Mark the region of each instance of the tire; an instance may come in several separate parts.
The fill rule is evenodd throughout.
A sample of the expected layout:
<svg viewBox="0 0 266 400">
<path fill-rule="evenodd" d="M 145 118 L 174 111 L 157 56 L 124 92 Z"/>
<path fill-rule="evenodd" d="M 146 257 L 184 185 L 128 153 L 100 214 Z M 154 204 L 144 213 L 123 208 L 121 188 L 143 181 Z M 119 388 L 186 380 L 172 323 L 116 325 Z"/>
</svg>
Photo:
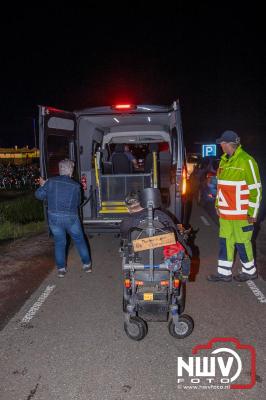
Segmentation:
<svg viewBox="0 0 266 400">
<path fill-rule="evenodd" d="M 142 319 L 138 317 L 131 317 L 129 323 L 125 322 L 124 325 L 124 329 L 128 337 L 133 340 L 138 341 L 142 340 L 147 334 L 148 330 L 146 322 Z"/>
<path fill-rule="evenodd" d="M 181 315 L 179 318 L 178 326 L 176 327 L 173 321 L 173 319 L 170 320 L 168 327 L 170 335 L 177 339 L 182 339 L 190 335 L 192 332 L 194 328 L 194 324 L 193 320 L 190 316 L 186 315 Z"/>
</svg>

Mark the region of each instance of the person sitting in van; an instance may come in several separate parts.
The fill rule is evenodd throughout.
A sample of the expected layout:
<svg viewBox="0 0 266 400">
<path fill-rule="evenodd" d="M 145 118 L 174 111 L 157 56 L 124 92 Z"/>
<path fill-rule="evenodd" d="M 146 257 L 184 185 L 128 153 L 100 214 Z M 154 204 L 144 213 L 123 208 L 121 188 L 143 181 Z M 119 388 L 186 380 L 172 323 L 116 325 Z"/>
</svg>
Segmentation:
<svg viewBox="0 0 266 400">
<path fill-rule="evenodd" d="M 112 172 L 115 174 L 127 174 L 132 172 L 132 169 L 138 169 L 138 165 L 137 161 L 131 152 L 128 145 L 124 145 L 119 143 L 120 144 L 116 144 L 114 151 L 111 158 L 112 166 Z"/>
<path fill-rule="evenodd" d="M 125 144 L 124 147 L 124 153 L 133 164 L 134 169 L 138 169 L 139 168 L 138 163 L 136 159 L 130 150 L 130 148 L 128 144 Z"/>
</svg>

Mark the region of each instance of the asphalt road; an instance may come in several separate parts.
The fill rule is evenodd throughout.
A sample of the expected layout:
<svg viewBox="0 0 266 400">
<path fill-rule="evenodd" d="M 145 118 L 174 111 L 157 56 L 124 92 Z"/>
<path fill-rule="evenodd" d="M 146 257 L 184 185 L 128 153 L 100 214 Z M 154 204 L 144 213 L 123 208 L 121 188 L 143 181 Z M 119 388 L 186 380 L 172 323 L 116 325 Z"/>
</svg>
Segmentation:
<svg viewBox="0 0 266 400">
<path fill-rule="evenodd" d="M 163 400 L 186 399 L 265 399 L 265 369 L 266 347 L 265 337 L 266 319 L 266 282 L 260 278 L 251 287 L 246 283 L 209 283 L 205 277 L 216 269 L 217 243 L 217 226 L 203 209 L 195 208 L 192 213 L 192 225 L 196 231 L 192 279 L 187 286 L 187 299 L 185 312 L 193 318 L 195 325 L 192 335 L 179 341 L 168 334 L 167 323 L 150 322 L 148 334 L 142 342 L 134 342 L 127 337 L 123 329 L 121 261 L 118 251 L 119 239 L 109 236 L 96 236 L 90 240 L 94 268 L 92 274 L 84 274 L 75 249 L 71 249 L 68 273 L 64 279 L 58 278 L 52 271 L 0 333 L 1 358 L 0 363 L 0 398 L 4 400 L 115 400 L 124 399 Z M 243 344 L 254 346 L 256 353 L 255 385 L 250 389 L 234 389 L 196 388 L 190 384 L 185 388 L 177 383 L 177 357 L 192 357 L 192 349 L 197 345 L 207 344 L 212 338 L 234 338 Z M 248 384 L 250 377 L 249 353 L 241 353 L 243 374 L 241 383 Z M 235 268 L 240 267 L 237 261 Z"/>
</svg>

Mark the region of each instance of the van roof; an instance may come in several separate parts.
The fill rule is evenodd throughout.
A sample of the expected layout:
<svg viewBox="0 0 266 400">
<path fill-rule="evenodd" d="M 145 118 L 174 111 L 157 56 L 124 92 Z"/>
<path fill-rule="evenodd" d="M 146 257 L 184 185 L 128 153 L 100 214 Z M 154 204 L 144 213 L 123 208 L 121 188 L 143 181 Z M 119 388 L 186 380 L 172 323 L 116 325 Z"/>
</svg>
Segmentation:
<svg viewBox="0 0 266 400">
<path fill-rule="evenodd" d="M 118 110 L 111 106 L 92 107 L 74 111 L 76 115 L 80 116 L 82 115 L 113 114 L 125 114 L 144 113 L 150 112 L 155 113 L 167 113 L 172 111 L 173 109 L 172 107 L 160 105 L 136 105 L 133 109 L 127 110 Z"/>
</svg>

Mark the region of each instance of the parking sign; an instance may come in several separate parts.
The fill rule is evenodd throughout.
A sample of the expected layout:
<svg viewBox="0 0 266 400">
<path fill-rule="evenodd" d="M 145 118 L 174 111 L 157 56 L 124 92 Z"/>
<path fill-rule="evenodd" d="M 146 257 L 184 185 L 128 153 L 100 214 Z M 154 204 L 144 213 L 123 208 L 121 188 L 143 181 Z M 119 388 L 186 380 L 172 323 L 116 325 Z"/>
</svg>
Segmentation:
<svg viewBox="0 0 266 400">
<path fill-rule="evenodd" d="M 207 145 L 202 145 L 202 157 L 212 156 L 216 156 L 216 144 L 205 144 Z"/>
</svg>

